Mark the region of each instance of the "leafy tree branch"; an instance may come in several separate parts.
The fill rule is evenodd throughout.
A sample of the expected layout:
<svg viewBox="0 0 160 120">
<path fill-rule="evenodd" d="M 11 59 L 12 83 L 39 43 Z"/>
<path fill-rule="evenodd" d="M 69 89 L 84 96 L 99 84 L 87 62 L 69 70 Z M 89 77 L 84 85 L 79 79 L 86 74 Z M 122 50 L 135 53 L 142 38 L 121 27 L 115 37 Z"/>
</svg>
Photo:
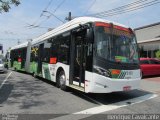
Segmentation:
<svg viewBox="0 0 160 120">
<path fill-rule="evenodd" d="M 21 3 L 20 2 L 19 0 L 0 0 L 0 13 L 3 12 L 9 12 L 9 9 L 12 7 L 10 7 L 12 4 L 16 6 L 17 6 Z"/>
</svg>

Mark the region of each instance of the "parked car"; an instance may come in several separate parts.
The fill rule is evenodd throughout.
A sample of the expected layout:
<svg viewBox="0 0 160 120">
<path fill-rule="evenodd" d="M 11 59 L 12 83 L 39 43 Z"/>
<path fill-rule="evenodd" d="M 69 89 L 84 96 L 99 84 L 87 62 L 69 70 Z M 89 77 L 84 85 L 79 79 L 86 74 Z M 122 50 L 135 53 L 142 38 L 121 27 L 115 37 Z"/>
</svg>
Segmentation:
<svg viewBox="0 0 160 120">
<path fill-rule="evenodd" d="M 140 65 L 143 78 L 145 76 L 156 75 L 160 75 L 160 60 L 152 58 L 140 58 Z"/>
<path fill-rule="evenodd" d="M 0 72 L 6 72 L 5 64 L 4 63 L 2 59 L 0 59 Z"/>
</svg>

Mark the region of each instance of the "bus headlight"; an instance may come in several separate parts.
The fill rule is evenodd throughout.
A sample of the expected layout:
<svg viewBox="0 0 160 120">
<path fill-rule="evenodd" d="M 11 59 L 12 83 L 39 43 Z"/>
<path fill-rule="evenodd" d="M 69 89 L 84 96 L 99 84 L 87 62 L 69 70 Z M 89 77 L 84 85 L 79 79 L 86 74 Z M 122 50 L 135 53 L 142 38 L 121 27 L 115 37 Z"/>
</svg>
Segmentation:
<svg viewBox="0 0 160 120">
<path fill-rule="evenodd" d="M 111 77 L 111 74 L 109 70 L 106 70 L 97 66 L 94 65 L 93 68 L 94 72 L 107 77 Z"/>
</svg>

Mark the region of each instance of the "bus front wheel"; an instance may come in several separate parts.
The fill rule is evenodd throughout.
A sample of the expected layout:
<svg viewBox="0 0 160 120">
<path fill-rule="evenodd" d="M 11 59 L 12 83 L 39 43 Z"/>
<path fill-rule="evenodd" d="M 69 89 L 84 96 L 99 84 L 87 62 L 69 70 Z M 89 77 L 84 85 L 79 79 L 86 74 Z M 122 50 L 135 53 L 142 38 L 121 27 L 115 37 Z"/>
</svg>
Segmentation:
<svg viewBox="0 0 160 120">
<path fill-rule="evenodd" d="M 33 72 L 32 75 L 35 79 L 37 76 L 35 72 Z"/>
<path fill-rule="evenodd" d="M 66 77 L 64 71 L 60 71 L 58 76 L 58 80 L 59 86 L 62 90 L 66 91 L 67 90 L 66 81 Z"/>
</svg>

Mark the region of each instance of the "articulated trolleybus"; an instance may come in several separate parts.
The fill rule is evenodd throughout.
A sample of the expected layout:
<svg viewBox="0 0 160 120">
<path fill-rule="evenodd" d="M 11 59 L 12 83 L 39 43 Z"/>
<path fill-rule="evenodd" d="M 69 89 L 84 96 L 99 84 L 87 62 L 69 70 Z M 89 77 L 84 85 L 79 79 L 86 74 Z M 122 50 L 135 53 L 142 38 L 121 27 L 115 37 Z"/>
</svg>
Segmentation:
<svg viewBox="0 0 160 120">
<path fill-rule="evenodd" d="M 35 76 L 39 76 L 51 81 L 55 82 L 57 86 L 64 90 L 69 87 L 88 93 L 105 93 L 138 89 L 141 77 L 140 72 L 139 60 L 138 49 L 136 40 L 134 32 L 129 28 L 123 25 L 116 23 L 97 18 L 89 17 L 80 17 L 72 20 L 59 27 L 52 30 L 39 37 L 34 39 L 30 42 L 19 45 L 12 48 L 10 52 L 10 59 L 11 67 L 17 70 L 25 71 L 31 73 Z"/>
</svg>

